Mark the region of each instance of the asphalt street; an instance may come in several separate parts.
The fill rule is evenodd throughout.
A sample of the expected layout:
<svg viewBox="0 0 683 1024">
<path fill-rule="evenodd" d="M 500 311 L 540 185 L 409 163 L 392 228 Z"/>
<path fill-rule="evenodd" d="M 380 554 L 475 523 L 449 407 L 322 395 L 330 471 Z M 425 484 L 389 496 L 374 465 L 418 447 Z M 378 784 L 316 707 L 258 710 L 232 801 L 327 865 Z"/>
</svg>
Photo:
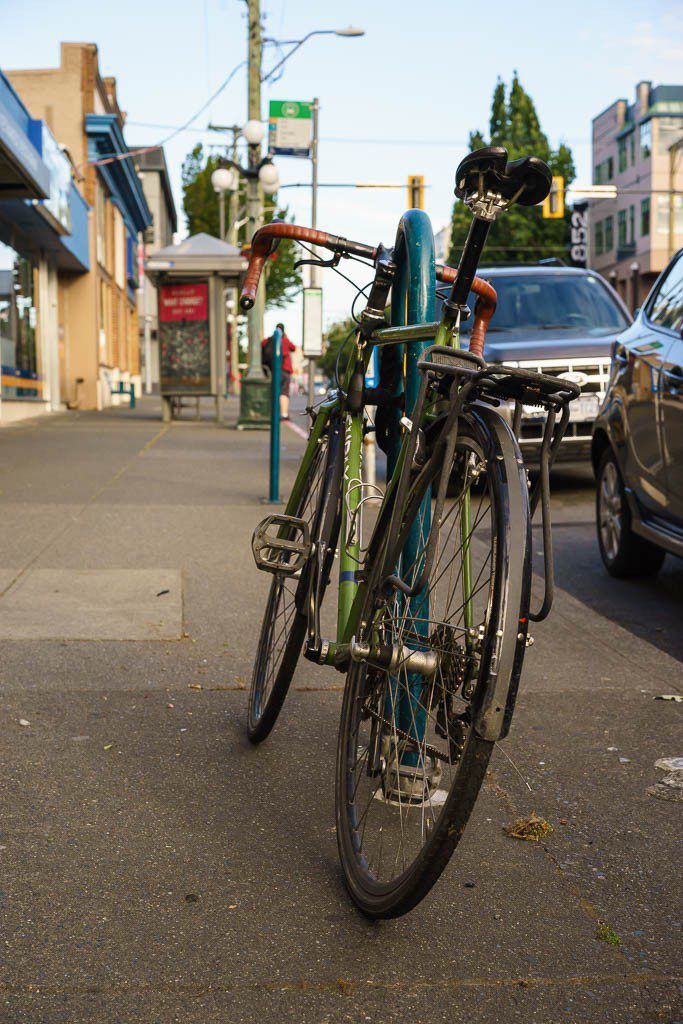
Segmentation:
<svg viewBox="0 0 683 1024">
<path fill-rule="evenodd" d="M 60 415 L 0 431 L 0 951 L 0 1019 L 10 1024 L 308 1022 L 531 1022 L 683 1022 L 680 861 L 681 803 L 650 795 L 660 776 L 655 760 L 682 755 L 681 704 L 656 698 L 683 691 L 683 563 L 670 557 L 655 580 L 623 583 L 605 576 L 595 542 L 592 476 L 585 470 L 561 471 L 554 478 L 557 597 L 552 617 L 534 630 L 510 737 L 497 752 L 464 839 L 436 889 L 408 918 L 371 925 L 350 904 L 341 882 L 334 832 L 334 755 L 342 676 L 302 662 L 277 729 L 260 749 L 251 748 L 244 735 L 246 694 L 267 580 L 253 568 L 249 542 L 267 490 L 267 433 L 243 433 L 202 420 L 161 425 L 157 401 L 143 400 L 136 411 Z M 554 827 L 541 844 L 507 837 L 505 824 L 534 810 Z M 283 426 L 282 491 L 291 483 L 304 443 L 298 432 Z"/>
</svg>

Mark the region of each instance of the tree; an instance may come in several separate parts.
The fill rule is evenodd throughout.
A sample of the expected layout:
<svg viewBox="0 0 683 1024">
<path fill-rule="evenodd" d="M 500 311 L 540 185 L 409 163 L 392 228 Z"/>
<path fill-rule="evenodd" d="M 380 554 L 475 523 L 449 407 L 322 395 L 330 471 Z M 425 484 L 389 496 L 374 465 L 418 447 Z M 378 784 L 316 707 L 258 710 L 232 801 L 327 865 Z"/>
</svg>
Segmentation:
<svg viewBox="0 0 683 1024">
<path fill-rule="evenodd" d="M 488 142 L 480 131 L 471 132 L 469 139 L 471 150 L 488 146 L 505 146 L 510 160 L 529 155 L 538 156 L 546 162 L 554 175 L 563 175 L 565 187 L 574 180 L 575 170 L 571 150 L 563 144 L 553 151 L 541 127 L 533 101 L 523 87 L 515 71 L 508 95 L 503 81 L 498 79 L 493 93 Z M 570 211 L 561 219 L 543 219 L 540 206 L 531 208 L 515 205 L 492 225 L 485 251 L 486 262 L 490 264 L 502 263 L 535 262 L 544 258 L 565 256 L 568 249 Z M 457 265 L 471 222 L 471 214 L 460 200 L 455 201 L 452 219 L 452 230 L 449 263 Z"/>
<path fill-rule="evenodd" d="M 325 351 L 318 364 L 322 372 L 327 375 L 329 379 L 334 379 L 335 368 L 340 347 L 348 337 L 356 329 L 356 325 L 352 318 L 341 321 L 337 321 L 330 326 L 325 336 Z M 339 359 L 339 373 L 341 377 L 346 367 L 350 353 L 354 350 L 350 339 L 348 344 Z"/>
<path fill-rule="evenodd" d="M 219 157 L 205 154 L 202 145 L 198 143 L 187 156 L 182 167 L 183 206 L 190 234 L 204 232 L 219 238 L 219 207 L 218 198 L 211 183 L 211 175 L 219 164 Z M 267 263 L 266 292 L 266 306 L 278 308 L 286 306 L 301 287 L 301 274 L 294 264 L 299 257 L 295 243 L 288 241 L 282 241 L 273 257 Z M 279 208 L 272 197 L 265 197 L 264 222 L 268 223 L 275 217 L 288 220 L 288 208 Z M 245 182 L 241 178 L 237 207 L 245 207 Z M 238 245 L 243 246 L 249 243 L 244 225 L 238 232 Z M 229 203 L 225 203 L 226 231 L 229 226 Z"/>
</svg>

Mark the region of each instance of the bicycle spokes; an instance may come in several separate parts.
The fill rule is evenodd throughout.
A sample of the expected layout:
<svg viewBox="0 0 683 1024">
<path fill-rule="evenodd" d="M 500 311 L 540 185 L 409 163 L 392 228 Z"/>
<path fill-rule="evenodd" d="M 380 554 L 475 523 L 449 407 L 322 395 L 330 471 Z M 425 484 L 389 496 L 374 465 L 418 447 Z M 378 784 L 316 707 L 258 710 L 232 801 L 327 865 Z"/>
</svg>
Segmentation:
<svg viewBox="0 0 683 1024">
<path fill-rule="evenodd" d="M 401 874 L 412 863 L 427 840 L 454 786 L 459 760 L 470 729 L 471 681 L 477 679 L 481 642 L 486 626 L 492 574 L 491 503 L 485 477 L 481 493 L 472 493 L 473 469 L 483 471 L 479 456 L 469 451 L 457 461 L 451 486 L 456 496 L 447 499 L 428 581 L 418 595 L 409 598 L 396 589 L 384 597 L 375 614 L 365 648 L 368 657 L 356 667 L 352 754 L 348 795 L 352 808 L 355 848 L 372 876 L 384 883 Z M 426 494 L 395 572 L 407 585 L 413 583 L 421 576 L 430 529 L 431 498 Z"/>
</svg>

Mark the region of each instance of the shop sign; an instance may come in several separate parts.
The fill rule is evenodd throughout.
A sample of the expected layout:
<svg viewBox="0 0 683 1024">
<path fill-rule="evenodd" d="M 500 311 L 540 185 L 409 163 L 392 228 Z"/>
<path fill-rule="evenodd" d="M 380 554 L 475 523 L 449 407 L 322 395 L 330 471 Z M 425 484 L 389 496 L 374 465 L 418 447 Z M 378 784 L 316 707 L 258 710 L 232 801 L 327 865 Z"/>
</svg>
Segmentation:
<svg viewBox="0 0 683 1024">
<path fill-rule="evenodd" d="M 68 159 L 63 152 L 45 123 L 41 122 L 42 159 L 48 169 L 50 178 L 49 197 L 41 203 L 68 234 L 72 231 L 71 211 L 69 201 L 71 177 L 71 167 Z"/>
<path fill-rule="evenodd" d="M 570 222 L 570 237 L 571 241 L 570 254 L 574 266 L 586 268 L 587 264 L 588 220 L 588 203 L 576 203 L 572 211 Z"/>
</svg>

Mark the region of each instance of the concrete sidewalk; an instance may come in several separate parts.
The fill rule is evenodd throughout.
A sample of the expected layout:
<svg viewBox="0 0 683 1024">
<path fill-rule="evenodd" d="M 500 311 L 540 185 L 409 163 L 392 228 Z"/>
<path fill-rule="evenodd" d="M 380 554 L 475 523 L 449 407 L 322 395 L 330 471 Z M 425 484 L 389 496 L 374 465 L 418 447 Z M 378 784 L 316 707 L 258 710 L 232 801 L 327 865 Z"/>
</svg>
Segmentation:
<svg viewBox="0 0 683 1024">
<path fill-rule="evenodd" d="M 680 875 L 675 847 L 682 805 L 651 798 L 656 758 L 680 754 L 680 705 L 652 699 L 682 686 L 681 663 L 561 591 L 551 620 L 535 630 L 511 737 L 494 756 L 490 775 L 462 844 L 433 894 L 406 919 L 371 925 L 351 907 L 340 880 L 334 832 L 334 753 L 342 676 L 302 663 L 279 725 L 267 744 L 255 751 L 243 737 L 246 693 L 267 580 L 253 568 L 249 543 L 267 488 L 268 434 L 240 433 L 202 421 L 161 426 L 155 402 L 143 401 L 136 413 L 72 414 L 7 429 L 0 434 L 0 684 L 2 691 L 0 798 L 1 1004 L 8 1022 L 312 1022 L 671 1022 L 683 1019 L 680 994 Z M 534 809 L 555 826 L 545 845 L 516 842 L 503 834 L 504 823 Z M 282 492 L 291 484 L 304 441 L 283 427 Z M 598 921 L 609 927 L 619 945 L 598 939 Z M 533 788 L 530 793 L 505 753 Z"/>
</svg>

